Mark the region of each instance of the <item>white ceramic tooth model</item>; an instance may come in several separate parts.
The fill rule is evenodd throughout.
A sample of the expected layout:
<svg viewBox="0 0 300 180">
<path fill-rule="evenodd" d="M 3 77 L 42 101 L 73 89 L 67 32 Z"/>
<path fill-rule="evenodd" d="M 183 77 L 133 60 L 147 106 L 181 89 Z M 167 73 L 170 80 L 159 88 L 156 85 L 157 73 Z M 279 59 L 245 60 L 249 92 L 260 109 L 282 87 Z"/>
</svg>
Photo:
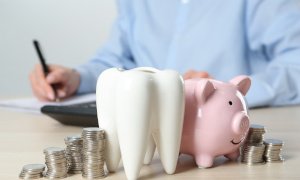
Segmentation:
<svg viewBox="0 0 300 180">
<path fill-rule="evenodd" d="M 184 112 L 184 83 L 182 77 L 175 71 L 170 70 L 160 71 L 153 68 L 143 67 L 130 70 L 123 70 L 115 68 L 108 69 L 101 74 L 97 83 L 97 105 L 99 126 L 105 130 L 107 139 L 106 158 L 107 167 L 110 172 L 115 172 L 118 166 L 122 155 L 123 164 L 127 178 L 130 179 L 137 179 L 144 160 L 146 164 L 150 163 L 154 153 L 156 145 L 164 168 L 168 174 L 173 174 L 176 168 L 180 146 Z"/>
</svg>

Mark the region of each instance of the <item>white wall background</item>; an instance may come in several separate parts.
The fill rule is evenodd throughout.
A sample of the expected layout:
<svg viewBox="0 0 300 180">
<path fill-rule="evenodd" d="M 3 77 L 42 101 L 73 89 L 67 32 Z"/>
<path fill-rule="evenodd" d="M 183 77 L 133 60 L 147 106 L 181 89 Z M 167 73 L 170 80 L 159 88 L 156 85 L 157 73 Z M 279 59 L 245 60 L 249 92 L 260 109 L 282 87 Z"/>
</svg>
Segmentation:
<svg viewBox="0 0 300 180">
<path fill-rule="evenodd" d="M 115 4 L 115 0 L 0 0 L 0 97 L 28 96 L 32 95 L 28 77 L 29 73 L 35 64 L 39 62 L 35 51 L 32 44 L 32 39 L 38 39 L 42 47 L 47 63 L 60 64 L 67 66 L 73 67 L 88 61 L 103 44 L 107 38 L 116 14 Z"/>
</svg>

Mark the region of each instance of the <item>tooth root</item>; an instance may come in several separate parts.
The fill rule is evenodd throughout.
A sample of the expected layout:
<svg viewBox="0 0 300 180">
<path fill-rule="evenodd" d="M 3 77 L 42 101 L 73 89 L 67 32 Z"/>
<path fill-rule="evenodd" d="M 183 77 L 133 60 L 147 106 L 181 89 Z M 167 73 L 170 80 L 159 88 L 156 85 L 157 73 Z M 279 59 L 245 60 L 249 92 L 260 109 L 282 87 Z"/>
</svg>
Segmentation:
<svg viewBox="0 0 300 180">
<path fill-rule="evenodd" d="M 184 109 L 184 92 L 183 81 L 179 74 L 173 71 L 162 71 L 159 73 L 157 73 L 157 82 L 159 82 L 158 89 L 158 96 L 159 102 L 157 111 L 158 117 L 159 115 L 156 129 L 158 129 L 154 135 L 159 154 L 166 173 L 171 174 L 175 173 L 179 153 L 183 123 Z M 173 80 L 177 78 L 177 81 Z"/>
<path fill-rule="evenodd" d="M 117 168 L 118 168 L 121 157 L 120 149 L 117 134 L 115 133 L 107 133 L 106 131 L 107 136 L 106 147 L 105 155 L 106 159 L 105 159 L 108 171 L 111 172 L 116 172 Z M 109 134 L 111 135 L 108 135 Z"/>
<path fill-rule="evenodd" d="M 150 140 L 149 140 L 147 148 L 146 153 L 144 160 L 144 164 L 147 165 L 149 165 L 151 162 L 153 158 L 156 147 L 154 140 L 152 136 L 150 136 Z"/>
<path fill-rule="evenodd" d="M 150 121 L 151 117 L 152 105 L 151 101 L 153 88 L 152 81 L 149 81 L 150 75 L 145 73 L 142 73 L 134 71 L 128 71 L 123 73 L 119 80 L 116 97 L 117 99 L 116 103 L 117 115 L 117 129 L 124 169 L 128 179 L 137 179 L 139 175 L 140 170 L 142 166 L 146 151 L 147 144 L 150 136 Z"/>
<path fill-rule="evenodd" d="M 111 81 L 112 79 L 116 79 L 119 73 L 120 73 L 117 69 L 113 68 L 105 71 L 102 73 L 97 83 L 97 108 L 98 122 L 99 126 L 105 130 L 106 140 L 105 154 L 106 160 L 106 165 L 109 172 L 115 172 L 118 168 L 121 157 L 119 142 L 117 135 L 116 121 L 114 109 L 115 105 L 115 96 L 113 92 L 115 91 L 116 83 L 115 81 Z"/>
</svg>

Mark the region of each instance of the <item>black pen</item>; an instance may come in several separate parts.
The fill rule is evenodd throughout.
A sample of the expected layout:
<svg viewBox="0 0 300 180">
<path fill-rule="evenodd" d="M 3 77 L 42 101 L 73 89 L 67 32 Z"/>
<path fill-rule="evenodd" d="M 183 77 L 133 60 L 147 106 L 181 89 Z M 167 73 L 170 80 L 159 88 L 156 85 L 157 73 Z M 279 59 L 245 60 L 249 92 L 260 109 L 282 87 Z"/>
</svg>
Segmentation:
<svg viewBox="0 0 300 180">
<path fill-rule="evenodd" d="M 50 72 L 45 60 L 45 59 L 41 51 L 41 49 L 38 41 L 37 40 L 33 40 L 33 42 L 34 46 L 39 58 L 40 62 L 42 66 L 42 67 L 45 77 L 47 77 L 47 76 Z M 54 95 L 55 101 L 59 101 L 55 87 L 55 85 L 51 84 L 51 86 L 54 92 Z"/>
</svg>

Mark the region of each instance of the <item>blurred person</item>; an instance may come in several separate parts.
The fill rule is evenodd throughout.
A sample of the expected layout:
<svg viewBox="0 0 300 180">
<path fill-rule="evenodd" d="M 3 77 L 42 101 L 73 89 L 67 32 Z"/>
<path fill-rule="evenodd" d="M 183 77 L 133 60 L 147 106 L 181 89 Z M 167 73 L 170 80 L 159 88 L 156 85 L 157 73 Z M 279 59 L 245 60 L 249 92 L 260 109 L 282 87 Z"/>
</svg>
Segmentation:
<svg viewBox="0 0 300 180">
<path fill-rule="evenodd" d="M 56 83 L 59 98 L 65 98 L 80 93 L 95 92 L 97 79 L 101 72 L 108 68 L 117 67 L 128 69 L 143 66 L 148 66 L 160 69 L 174 69 L 181 73 L 185 79 L 198 77 L 203 78 L 212 78 L 224 81 L 228 81 L 235 76 L 243 74 L 251 76 L 252 84 L 246 98 L 250 107 L 291 105 L 300 103 L 300 0 L 215 0 L 209 1 L 187 0 L 117 0 L 118 16 L 113 26 L 110 37 L 106 43 L 90 61 L 76 68 L 70 68 L 57 65 L 50 65 L 50 74 L 44 77 L 41 66 L 37 64 L 30 76 L 31 85 L 36 98 L 45 101 L 54 101 L 54 93 L 50 85 Z"/>
</svg>

